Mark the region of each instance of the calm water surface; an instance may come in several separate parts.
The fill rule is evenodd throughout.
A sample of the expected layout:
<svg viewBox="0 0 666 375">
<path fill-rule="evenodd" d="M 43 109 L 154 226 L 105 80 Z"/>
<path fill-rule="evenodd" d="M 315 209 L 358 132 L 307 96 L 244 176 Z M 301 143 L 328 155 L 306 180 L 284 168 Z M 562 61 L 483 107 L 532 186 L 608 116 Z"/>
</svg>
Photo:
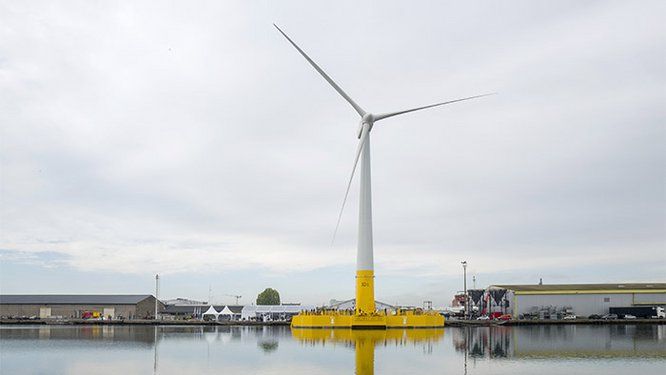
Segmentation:
<svg viewBox="0 0 666 375">
<path fill-rule="evenodd" d="M 182 374 L 189 373 L 286 374 L 394 374 L 422 373 L 441 374 L 540 374 L 662 374 L 666 368 L 666 325 L 570 326 L 499 327 L 487 328 L 449 328 L 438 330 L 349 331 L 345 330 L 291 330 L 287 327 L 75 326 L 0 326 L 0 373 L 5 374 Z"/>
</svg>

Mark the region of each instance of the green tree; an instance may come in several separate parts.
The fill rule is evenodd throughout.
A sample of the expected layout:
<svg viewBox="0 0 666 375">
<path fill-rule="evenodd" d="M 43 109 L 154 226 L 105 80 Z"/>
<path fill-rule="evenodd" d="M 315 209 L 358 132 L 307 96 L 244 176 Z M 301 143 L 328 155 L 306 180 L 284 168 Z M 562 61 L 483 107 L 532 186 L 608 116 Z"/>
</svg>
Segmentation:
<svg viewBox="0 0 666 375">
<path fill-rule="evenodd" d="M 264 291 L 259 294 L 256 300 L 256 305 L 280 305 L 280 296 L 278 291 L 274 289 L 270 288 L 266 288 Z"/>
</svg>

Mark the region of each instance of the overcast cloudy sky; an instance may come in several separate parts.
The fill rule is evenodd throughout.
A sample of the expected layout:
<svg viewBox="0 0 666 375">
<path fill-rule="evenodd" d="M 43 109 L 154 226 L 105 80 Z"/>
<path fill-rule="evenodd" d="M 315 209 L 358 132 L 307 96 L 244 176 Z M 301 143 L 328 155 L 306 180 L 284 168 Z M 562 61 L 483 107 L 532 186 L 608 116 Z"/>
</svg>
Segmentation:
<svg viewBox="0 0 666 375">
<path fill-rule="evenodd" d="M 1 197 L 0 286 L 3 293 L 152 293 L 155 273 L 163 275 L 162 296 L 207 299 L 210 285 L 215 302 L 232 302 L 225 294 L 242 294 L 248 303 L 265 287 L 277 287 L 285 300 L 312 303 L 353 297 L 358 185 L 355 181 L 335 247 L 330 242 L 356 145 L 357 115 L 271 25 L 275 21 L 365 109 L 382 113 L 490 91 L 498 95 L 385 120 L 373 128 L 373 190 L 377 298 L 390 303 L 419 304 L 426 298 L 444 306 L 462 286 L 461 260 L 466 259 L 479 287 L 494 283 L 544 283 L 666 281 L 666 34 L 664 1 L 633 1 L 389 2 L 224 2 L 0 1 L 0 95 Z"/>
</svg>

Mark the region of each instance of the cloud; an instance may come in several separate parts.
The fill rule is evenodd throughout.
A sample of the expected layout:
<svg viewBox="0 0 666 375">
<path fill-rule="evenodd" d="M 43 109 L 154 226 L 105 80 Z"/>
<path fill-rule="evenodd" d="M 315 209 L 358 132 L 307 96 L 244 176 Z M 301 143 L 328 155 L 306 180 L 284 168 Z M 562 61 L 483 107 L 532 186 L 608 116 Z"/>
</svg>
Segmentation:
<svg viewBox="0 0 666 375">
<path fill-rule="evenodd" d="M 374 221 L 377 270 L 399 278 L 416 273 L 433 277 L 456 274 L 459 260 L 465 257 L 482 272 L 539 270 L 567 266 L 572 260 L 600 268 L 599 278 L 613 279 L 613 267 L 637 256 L 658 259 L 666 241 L 665 225 L 665 76 L 662 62 L 666 56 L 659 2 L 646 2 L 638 6 L 620 3 L 477 5 L 421 4 L 419 12 L 406 12 L 401 4 L 340 3 L 333 7 L 290 2 L 273 5 L 205 3 L 199 6 L 95 3 L 63 4 L 9 2 L 0 8 L 0 139 L 2 247 L 4 264 L 33 259 L 36 273 L 41 265 L 126 274 L 216 272 L 223 270 L 260 270 L 289 274 L 342 266 L 353 268 L 357 196 L 351 195 L 335 247 L 329 245 L 355 146 L 356 114 L 270 26 L 276 21 L 366 109 L 381 112 L 491 91 L 499 95 L 397 118 L 378 124 L 372 132 Z"/>
</svg>

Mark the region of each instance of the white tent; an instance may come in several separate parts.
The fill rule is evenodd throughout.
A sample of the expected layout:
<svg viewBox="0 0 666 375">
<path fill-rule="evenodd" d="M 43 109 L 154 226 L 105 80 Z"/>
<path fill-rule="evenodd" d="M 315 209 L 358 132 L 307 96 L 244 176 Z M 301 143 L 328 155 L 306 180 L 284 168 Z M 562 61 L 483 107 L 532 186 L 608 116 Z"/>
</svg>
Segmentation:
<svg viewBox="0 0 666 375">
<path fill-rule="evenodd" d="M 226 315 L 233 316 L 234 314 L 229 308 L 228 306 L 225 306 L 223 310 L 220 313 L 219 311 L 219 315 Z"/>
<path fill-rule="evenodd" d="M 235 320 L 240 318 L 240 316 L 239 316 L 232 311 L 228 306 L 224 306 L 224 308 L 219 313 L 220 320 L 221 319 Z"/>
<path fill-rule="evenodd" d="M 211 305 L 207 311 L 202 314 L 202 318 L 203 317 L 207 315 L 214 315 L 216 320 L 221 313 L 219 312 Z"/>
</svg>

